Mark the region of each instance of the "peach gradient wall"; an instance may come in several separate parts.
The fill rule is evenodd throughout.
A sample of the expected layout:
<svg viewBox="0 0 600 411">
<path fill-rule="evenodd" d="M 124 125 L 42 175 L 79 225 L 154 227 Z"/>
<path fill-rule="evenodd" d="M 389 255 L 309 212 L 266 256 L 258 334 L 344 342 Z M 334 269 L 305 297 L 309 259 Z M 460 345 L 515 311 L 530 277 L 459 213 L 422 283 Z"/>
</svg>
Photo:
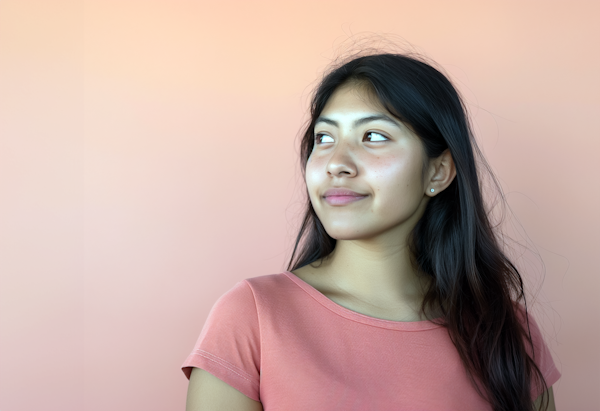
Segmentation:
<svg viewBox="0 0 600 411">
<path fill-rule="evenodd" d="M 478 139 L 501 181 L 515 215 L 513 227 L 523 226 L 533 249 L 518 259 L 535 300 L 534 309 L 563 377 L 554 387 L 558 410 L 600 410 L 600 284 L 597 258 L 599 249 L 600 49 L 597 1 L 283 1 L 54 1 L 3 0 L 0 5 L 0 403 L 1 411 L 72 411 L 183 410 L 187 381 L 178 367 L 190 351 L 215 300 L 242 278 L 281 272 L 285 267 L 299 217 L 302 186 L 298 176 L 296 134 L 302 122 L 309 88 L 333 54 L 332 50 L 350 33 L 381 32 L 398 34 L 445 67 L 465 95 L 473 113 Z"/>
</svg>

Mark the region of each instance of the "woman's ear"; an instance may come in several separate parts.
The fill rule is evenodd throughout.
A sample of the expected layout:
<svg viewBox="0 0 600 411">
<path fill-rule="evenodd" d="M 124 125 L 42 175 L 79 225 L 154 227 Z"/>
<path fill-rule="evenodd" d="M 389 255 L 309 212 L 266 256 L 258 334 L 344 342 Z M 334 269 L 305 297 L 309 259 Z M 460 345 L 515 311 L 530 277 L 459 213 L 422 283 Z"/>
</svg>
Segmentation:
<svg viewBox="0 0 600 411">
<path fill-rule="evenodd" d="M 426 194 L 432 197 L 434 196 L 448 187 L 454 179 L 456 175 L 455 165 L 449 149 L 446 149 L 440 156 L 434 159 L 430 160 L 429 173 L 429 179 L 425 184 Z"/>
</svg>

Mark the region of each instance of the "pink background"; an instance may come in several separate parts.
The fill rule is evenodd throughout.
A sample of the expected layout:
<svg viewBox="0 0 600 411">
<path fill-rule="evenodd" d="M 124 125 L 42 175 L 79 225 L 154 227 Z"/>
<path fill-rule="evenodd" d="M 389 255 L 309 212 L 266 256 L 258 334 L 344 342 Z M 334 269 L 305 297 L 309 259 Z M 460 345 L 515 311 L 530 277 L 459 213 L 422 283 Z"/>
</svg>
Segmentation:
<svg viewBox="0 0 600 411">
<path fill-rule="evenodd" d="M 309 90 L 349 33 L 379 32 L 400 36 L 444 67 L 467 98 L 482 148 L 501 181 L 513 212 L 506 230 L 529 249 L 514 251 L 525 278 L 533 312 L 541 325 L 563 378 L 553 387 L 558 410 L 600 410 L 600 274 L 597 263 L 599 245 L 600 54 L 599 1 L 294 1 L 47 1 L 3 0 L 0 4 L 0 403 L 1 411 L 39 410 L 50 411 L 184 410 L 187 381 L 179 367 L 192 348 L 212 304 L 239 279 L 284 271 L 300 216 L 303 186 L 298 173 L 298 131 L 303 123 Z"/>
</svg>

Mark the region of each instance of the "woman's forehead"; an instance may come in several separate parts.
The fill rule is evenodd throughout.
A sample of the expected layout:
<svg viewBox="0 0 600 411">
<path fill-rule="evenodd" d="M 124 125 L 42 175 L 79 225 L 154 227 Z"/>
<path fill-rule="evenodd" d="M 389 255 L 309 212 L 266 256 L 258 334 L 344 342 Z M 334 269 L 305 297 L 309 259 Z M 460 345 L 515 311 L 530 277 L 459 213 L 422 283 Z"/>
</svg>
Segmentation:
<svg viewBox="0 0 600 411">
<path fill-rule="evenodd" d="M 357 83 L 344 83 L 334 91 L 323 108 L 321 115 L 325 113 L 331 113 L 337 111 L 355 111 L 386 114 L 392 116 L 385 108 L 370 85 L 365 85 L 365 82 Z"/>
</svg>

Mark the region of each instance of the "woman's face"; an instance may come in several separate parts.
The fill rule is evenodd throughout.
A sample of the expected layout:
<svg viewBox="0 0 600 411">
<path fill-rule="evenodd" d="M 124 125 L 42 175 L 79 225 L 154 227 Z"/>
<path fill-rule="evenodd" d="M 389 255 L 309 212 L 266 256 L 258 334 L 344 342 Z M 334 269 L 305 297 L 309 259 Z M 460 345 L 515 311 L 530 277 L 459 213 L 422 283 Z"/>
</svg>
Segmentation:
<svg viewBox="0 0 600 411">
<path fill-rule="evenodd" d="M 368 239 L 389 231 L 409 232 L 420 218 L 429 198 L 424 194 L 428 189 L 422 178 L 422 170 L 425 153 L 423 145 L 415 133 L 379 105 L 363 87 L 344 85 L 337 89 L 328 101 L 314 127 L 315 142 L 306 169 L 306 182 L 311 202 L 316 213 L 329 235 L 337 240 Z M 327 190 L 336 188 L 354 191 L 362 197 L 325 196 Z"/>
</svg>

